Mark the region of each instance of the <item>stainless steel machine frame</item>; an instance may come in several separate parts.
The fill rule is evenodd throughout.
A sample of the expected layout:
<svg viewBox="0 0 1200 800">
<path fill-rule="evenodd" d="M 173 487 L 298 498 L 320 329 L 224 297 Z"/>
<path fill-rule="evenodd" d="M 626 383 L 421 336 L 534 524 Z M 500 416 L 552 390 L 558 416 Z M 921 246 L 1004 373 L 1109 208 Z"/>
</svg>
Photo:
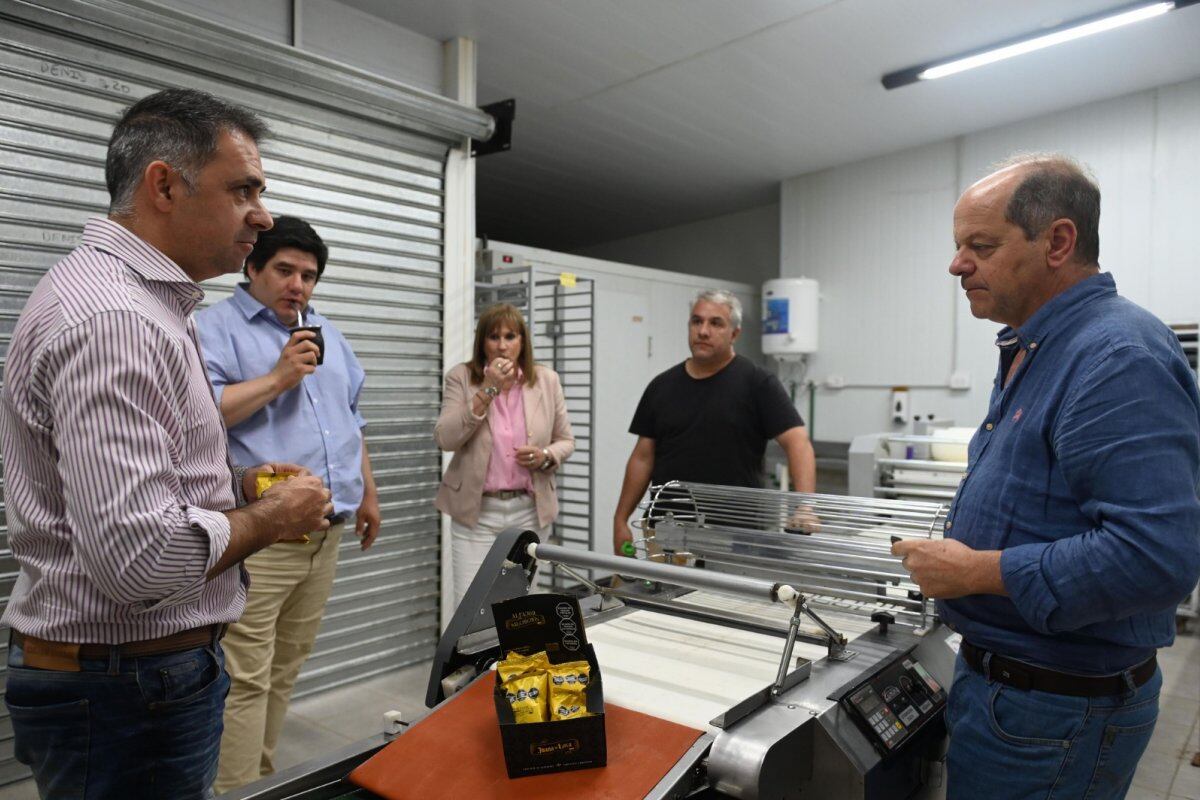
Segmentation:
<svg viewBox="0 0 1200 800">
<path fill-rule="evenodd" d="M 890 752 L 870 736 L 846 699 L 899 664 L 919 663 L 943 687 L 950 687 L 954 654 L 948 636 L 890 551 L 892 539 L 939 536 L 945 508 L 938 505 L 672 483 L 652 490 L 635 559 L 541 543 L 533 532 L 512 529 L 499 535 L 438 645 L 425 700 L 434 709 L 474 680 L 488 679 L 490 665 L 500 657 L 491 604 L 530 592 L 540 565 L 553 564 L 578 580 L 589 639 L 609 626 L 647 618 L 776 636 L 778 669 L 760 688 L 708 721 L 697 743 L 666 774 L 648 797 L 819 798 L 922 798 L 938 796 L 945 738 L 939 705 L 914 727 L 904 746 Z M 344 752 L 229 796 L 245 800 L 342 797 L 353 788 L 331 777 L 369 756 L 383 743 L 376 738 Z M 802 642 L 809 657 L 797 657 L 792 650 Z M 593 582 L 580 573 L 613 575 Z"/>
</svg>

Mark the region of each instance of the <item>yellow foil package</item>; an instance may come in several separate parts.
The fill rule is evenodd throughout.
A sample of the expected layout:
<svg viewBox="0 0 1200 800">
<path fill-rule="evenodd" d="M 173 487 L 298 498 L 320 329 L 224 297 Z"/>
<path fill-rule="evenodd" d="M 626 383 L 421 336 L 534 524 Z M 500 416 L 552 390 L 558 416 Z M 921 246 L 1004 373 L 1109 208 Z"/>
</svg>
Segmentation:
<svg viewBox="0 0 1200 800">
<path fill-rule="evenodd" d="M 586 695 L 582 692 L 551 691 L 550 714 L 551 719 L 560 721 L 580 717 L 589 716 L 586 700 Z"/>
<path fill-rule="evenodd" d="M 497 668 L 502 683 L 506 683 L 513 678 L 528 673 L 547 671 L 550 665 L 545 651 L 540 651 L 529 656 L 524 656 L 512 650 L 508 656 L 497 664 Z"/>
<path fill-rule="evenodd" d="M 265 491 L 275 484 L 293 477 L 292 473 L 268 474 L 259 473 L 255 478 L 255 486 L 257 495 L 261 498 Z"/>
<path fill-rule="evenodd" d="M 543 672 L 524 674 L 504 682 L 506 698 L 512 708 L 516 723 L 545 722 L 547 718 L 547 674 Z"/>
<path fill-rule="evenodd" d="M 550 718 L 556 721 L 588 716 L 585 691 L 590 679 L 590 664 L 586 661 L 576 661 L 553 665 L 549 667 Z"/>
</svg>

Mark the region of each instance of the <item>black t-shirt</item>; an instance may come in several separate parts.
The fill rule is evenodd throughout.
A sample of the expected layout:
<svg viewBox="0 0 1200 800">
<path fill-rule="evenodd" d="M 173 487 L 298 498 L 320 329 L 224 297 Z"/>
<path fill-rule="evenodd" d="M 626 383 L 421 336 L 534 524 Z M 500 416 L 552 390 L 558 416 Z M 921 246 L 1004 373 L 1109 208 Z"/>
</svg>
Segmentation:
<svg viewBox="0 0 1200 800">
<path fill-rule="evenodd" d="M 777 378 L 745 357 L 737 356 L 717 374 L 704 379 L 691 378 L 682 362 L 654 378 L 644 392 L 631 423 L 630 433 L 655 440 L 655 457 L 651 483 L 656 485 L 673 480 L 732 486 L 761 487 L 762 467 L 767 441 L 804 422 Z"/>
</svg>

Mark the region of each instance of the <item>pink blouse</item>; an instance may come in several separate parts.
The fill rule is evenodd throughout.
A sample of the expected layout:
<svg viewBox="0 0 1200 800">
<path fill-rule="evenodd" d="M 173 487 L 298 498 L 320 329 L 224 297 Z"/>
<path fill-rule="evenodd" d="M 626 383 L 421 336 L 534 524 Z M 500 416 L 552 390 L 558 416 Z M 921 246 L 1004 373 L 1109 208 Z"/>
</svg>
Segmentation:
<svg viewBox="0 0 1200 800">
<path fill-rule="evenodd" d="M 532 495 L 533 489 L 531 472 L 517 464 L 515 447 L 527 445 L 527 436 L 524 409 L 522 376 L 518 372 L 518 377 L 512 386 L 498 395 L 492 402 L 488 420 L 492 436 L 492 450 L 483 486 L 484 493 L 508 490 L 523 490 Z"/>
</svg>

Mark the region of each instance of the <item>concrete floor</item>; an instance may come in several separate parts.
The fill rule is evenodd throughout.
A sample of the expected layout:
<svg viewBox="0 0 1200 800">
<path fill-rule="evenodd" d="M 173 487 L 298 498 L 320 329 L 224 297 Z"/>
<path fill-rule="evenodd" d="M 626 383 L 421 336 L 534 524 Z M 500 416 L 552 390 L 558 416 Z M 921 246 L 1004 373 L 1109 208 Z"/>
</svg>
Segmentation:
<svg viewBox="0 0 1200 800">
<path fill-rule="evenodd" d="M 302 762 L 316 754 L 343 746 L 382 730 L 385 710 L 400 710 L 407 721 L 415 721 L 427 711 L 423 703 L 428 667 L 418 665 L 296 701 L 290 709 L 276 758 L 280 769 Z M 1200 800 L 1200 768 L 1190 766 L 1191 753 L 1200 752 L 1200 635 L 1193 633 L 1179 636 L 1175 646 L 1158 653 L 1164 676 L 1159 718 L 1150 747 L 1142 759 L 1127 800 Z M 0 788 L 0 800 L 36 800 L 37 794 L 31 780 Z"/>
</svg>

